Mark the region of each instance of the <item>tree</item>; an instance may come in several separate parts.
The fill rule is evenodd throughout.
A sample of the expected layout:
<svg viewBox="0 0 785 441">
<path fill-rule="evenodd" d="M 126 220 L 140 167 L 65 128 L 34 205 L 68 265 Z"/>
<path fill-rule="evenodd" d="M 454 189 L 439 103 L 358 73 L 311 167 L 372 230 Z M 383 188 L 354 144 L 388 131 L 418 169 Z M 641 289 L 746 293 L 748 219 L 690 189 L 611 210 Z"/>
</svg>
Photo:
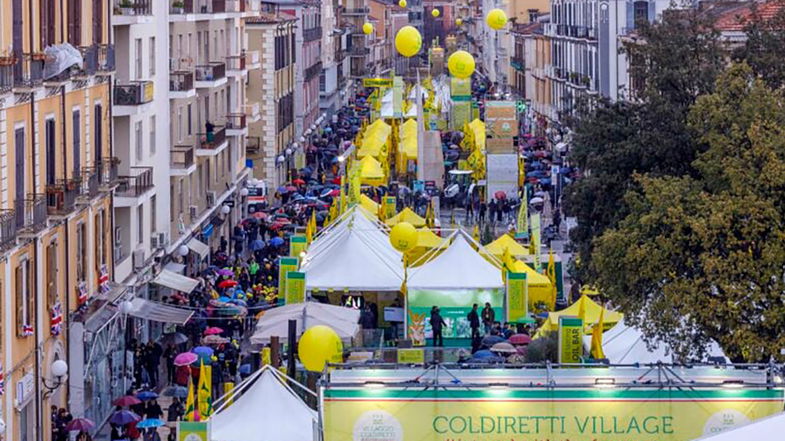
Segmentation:
<svg viewBox="0 0 785 441">
<path fill-rule="evenodd" d="M 671 345 L 677 353 L 685 357 L 697 356 L 710 338 L 716 340 L 734 360 L 767 361 L 785 346 L 785 176 L 785 94 L 780 90 L 771 90 L 745 65 L 734 65 L 717 80 L 716 92 L 699 98 L 687 118 L 695 140 L 705 150 L 692 164 L 698 176 L 670 177 L 635 176 L 642 190 L 626 194 L 626 203 L 630 214 L 614 228 L 608 230 L 597 240 L 592 266 L 600 287 L 626 315 L 625 320 L 641 328 L 648 339 L 655 337 Z"/>
<path fill-rule="evenodd" d="M 607 229 L 615 227 L 629 212 L 624 196 L 628 191 L 640 189 L 633 175 L 637 173 L 655 176 L 675 176 L 695 174 L 691 165 L 701 146 L 694 141 L 687 126 L 687 115 L 697 96 L 713 91 L 714 80 L 724 65 L 722 52 L 717 33 L 692 10 L 679 10 L 664 14 L 662 22 L 654 24 L 644 22 L 636 25 L 637 40 L 624 46 L 628 59 L 635 61 L 630 65 L 631 76 L 641 79 L 643 85 L 634 102 L 600 102 L 582 112 L 575 123 L 572 160 L 585 172 L 585 176 L 566 189 L 565 207 L 569 214 L 577 218 L 577 226 L 570 235 L 581 259 L 578 268 L 578 279 L 592 279 L 593 241 Z"/>
<path fill-rule="evenodd" d="M 782 57 L 785 52 L 785 2 L 779 0 L 760 5 L 754 3 L 751 7 L 751 16 L 745 28 L 746 38 L 745 44 L 735 51 L 734 58 L 738 61 L 743 61 L 750 65 L 755 72 L 759 74 L 770 87 L 775 88 L 785 86 L 785 70 L 782 65 Z M 776 12 L 771 16 L 767 18 L 762 16 L 761 8 Z"/>
</svg>

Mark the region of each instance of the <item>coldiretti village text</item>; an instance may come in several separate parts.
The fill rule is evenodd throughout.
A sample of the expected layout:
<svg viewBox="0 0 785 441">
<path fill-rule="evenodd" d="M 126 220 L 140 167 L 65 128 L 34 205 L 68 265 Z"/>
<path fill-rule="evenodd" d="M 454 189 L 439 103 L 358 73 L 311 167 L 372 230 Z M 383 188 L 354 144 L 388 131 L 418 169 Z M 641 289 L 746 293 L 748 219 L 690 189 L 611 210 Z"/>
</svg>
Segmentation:
<svg viewBox="0 0 785 441">
<path fill-rule="evenodd" d="M 498 434 L 502 435 L 517 434 L 564 434 L 568 432 L 586 434 L 673 434 L 673 416 L 648 416 L 644 417 L 634 416 L 625 417 L 611 416 L 576 416 L 569 418 L 562 416 L 455 416 L 438 415 L 433 419 L 432 426 L 435 432 L 441 434 Z"/>
</svg>

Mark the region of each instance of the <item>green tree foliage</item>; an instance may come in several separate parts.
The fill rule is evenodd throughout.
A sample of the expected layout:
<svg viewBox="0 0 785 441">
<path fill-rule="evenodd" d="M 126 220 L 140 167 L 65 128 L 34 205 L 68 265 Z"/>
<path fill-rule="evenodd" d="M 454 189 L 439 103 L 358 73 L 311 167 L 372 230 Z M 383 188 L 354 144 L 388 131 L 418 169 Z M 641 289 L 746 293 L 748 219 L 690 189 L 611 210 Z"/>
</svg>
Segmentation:
<svg viewBox="0 0 785 441">
<path fill-rule="evenodd" d="M 785 70 L 782 65 L 783 54 L 785 54 L 785 1 L 777 0 L 764 7 L 771 8 L 780 7 L 779 11 L 772 17 L 765 19 L 761 17 L 758 4 L 752 4 L 752 14 L 745 30 L 747 38 L 746 43 L 735 51 L 734 58 L 740 61 L 744 61 L 752 67 L 754 71 L 764 79 L 770 87 L 775 88 L 785 86 Z"/>
<path fill-rule="evenodd" d="M 683 357 L 698 356 L 708 339 L 715 339 L 735 360 L 766 361 L 785 347 L 785 180 L 785 97 L 782 89 L 772 90 L 746 65 L 734 65 L 717 80 L 716 92 L 698 98 L 688 117 L 689 128 L 702 152 L 693 163 L 695 176 L 673 177 L 635 176 L 642 190 L 628 193 L 625 200 L 629 213 L 615 228 L 607 230 L 597 241 L 592 266 L 600 287 L 626 315 L 625 320 L 642 328 L 647 336 L 656 337 L 668 343 Z"/>
</svg>

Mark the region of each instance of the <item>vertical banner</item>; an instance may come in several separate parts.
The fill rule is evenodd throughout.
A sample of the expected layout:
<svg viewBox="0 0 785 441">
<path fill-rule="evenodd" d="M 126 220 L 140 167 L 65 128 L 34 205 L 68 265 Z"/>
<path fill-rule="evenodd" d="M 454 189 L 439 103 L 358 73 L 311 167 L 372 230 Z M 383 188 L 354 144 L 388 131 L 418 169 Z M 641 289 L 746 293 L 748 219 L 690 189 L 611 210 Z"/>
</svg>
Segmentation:
<svg viewBox="0 0 785 441">
<path fill-rule="evenodd" d="M 285 284 L 285 304 L 301 303 L 305 301 L 305 272 L 289 271 L 286 273 Z"/>
<path fill-rule="evenodd" d="M 539 213 L 532 214 L 530 219 L 532 238 L 531 238 L 534 250 L 534 269 L 540 273 L 542 268 L 541 249 L 541 218 Z"/>
<path fill-rule="evenodd" d="M 508 272 L 506 279 L 507 303 L 506 322 L 518 322 L 528 317 L 528 282 L 526 273 Z"/>
<path fill-rule="evenodd" d="M 298 270 L 299 260 L 297 257 L 279 257 L 278 289 L 278 298 L 281 299 L 285 292 L 285 288 L 286 276 L 287 272 L 294 271 Z"/>
<path fill-rule="evenodd" d="M 581 318 L 565 316 L 559 316 L 558 339 L 559 346 L 558 355 L 558 363 L 581 363 L 582 351 L 583 320 Z"/>
<path fill-rule="evenodd" d="M 401 118 L 403 115 L 402 111 L 403 103 L 404 82 L 402 77 L 396 75 L 393 80 L 393 118 Z"/>
<path fill-rule="evenodd" d="M 396 215 L 396 203 L 397 205 L 396 197 L 392 196 L 385 196 L 383 199 L 384 208 L 385 216 L 388 219 Z"/>
<path fill-rule="evenodd" d="M 233 403 L 234 396 L 229 395 L 232 391 L 234 388 L 234 383 L 232 382 L 225 382 L 223 386 L 224 386 L 223 394 L 229 397 L 226 401 L 224 405 L 229 406 Z"/>
<path fill-rule="evenodd" d="M 302 252 L 306 251 L 307 245 L 307 238 L 303 235 L 298 234 L 290 237 L 290 251 L 289 255 L 294 256 L 300 256 Z"/>
<path fill-rule="evenodd" d="M 177 441 L 208 441 L 207 430 L 207 422 L 199 422 L 177 421 Z"/>
</svg>

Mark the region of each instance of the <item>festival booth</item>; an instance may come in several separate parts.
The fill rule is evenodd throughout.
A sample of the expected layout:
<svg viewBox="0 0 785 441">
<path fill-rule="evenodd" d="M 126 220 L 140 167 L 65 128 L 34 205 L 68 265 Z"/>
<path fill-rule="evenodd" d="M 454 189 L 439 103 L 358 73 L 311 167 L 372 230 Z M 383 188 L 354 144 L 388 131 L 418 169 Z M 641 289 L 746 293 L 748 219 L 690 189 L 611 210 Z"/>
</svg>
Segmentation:
<svg viewBox="0 0 785 441">
<path fill-rule="evenodd" d="M 379 210 L 379 204 L 373 200 L 368 196 L 364 194 L 361 194 L 359 200 L 359 204 L 366 210 L 370 213 L 376 214 Z"/>
<path fill-rule="evenodd" d="M 208 421 L 210 441 L 313 441 L 317 439 L 315 427 L 318 421 L 317 412 L 313 410 L 288 386 L 284 382 L 283 375 L 266 366 L 238 385 L 228 398 L 223 399 L 224 403 Z M 188 441 L 192 438 L 182 437 Z"/>
<path fill-rule="evenodd" d="M 408 335 L 414 341 L 422 341 L 433 334 L 430 325 L 430 311 L 433 306 L 438 306 L 446 323 L 442 333 L 445 339 L 464 339 L 472 337 L 467 316 L 474 304 L 483 305 L 487 302 L 491 304 L 498 319 L 502 322 L 505 292 L 501 272 L 497 267 L 490 263 L 474 249 L 460 231 L 454 234 L 452 244 L 439 255 L 419 267 L 411 269 L 407 281 L 407 293 Z"/>
<path fill-rule="evenodd" d="M 656 341 L 649 345 L 643 340 L 643 334 L 639 329 L 626 325 L 623 319 L 612 328 L 604 332 L 602 336 L 602 347 L 605 358 L 612 364 L 625 364 L 638 363 L 645 364 L 661 362 L 670 364 L 678 362 L 670 348 L 664 343 Z M 728 362 L 727 358 L 722 350 L 716 342 L 712 342 L 706 350 L 707 356 L 714 359 L 721 358 Z M 585 348 L 591 348 L 591 336 L 583 336 Z"/>
<path fill-rule="evenodd" d="M 425 226 L 426 220 L 422 217 L 406 206 L 404 209 L 394 216 L 386 220 L 385 223 L 389 226 L 393 226 L 401 222 L 407 222 L 418 228 Z"/>
<path fill-rule="evenodd" d="M 558 329 L 560 316 L 568 316 L 577 317 L 583 319 L 584 330 L 587 334 L 591 332 L 592 325 L 599 322 L 601 313 L 603 320 L 603 328 L 605 332 L 622 320 L 623 314 L 607 309 L 595 302 L 588 295 L 582 295 L 578 300 L 567 308 L 557 312 L 550 312 L 547 318 L 537 333 L 537 336 L 541 336 L 548 332 L 555 331 Z"/>
<path fill-rule="evenodd" d="M 442 238 L 436 234 L 427 227 L 418 228 L 417 245 L 413 248 L 405 253 L 410 266 L 418 266 L 436 255 L 430 253 L 438 253 L 448 247 L 450 243 L 449 238 Z"/>
<path fill-rule="evenodd" d="M 326 325 L 332 328 L 342 340 L 352 340 L 359 334 L 359 320 L 360 314 L 359 310 L 311 301 L 290 304 L 264 311 L 259 317 L 254 333 L 249 340 L 254 344 L 268 344 L 272 336 L 278 336 L 283 344 L 288 340 L 288 320 L 295 320 L 297 324 L 296 335 L 300 335 L 308 329 L 318 325 Z"/>
<path fill-rule="evenodd" d="M 547 276 L 536 271 L 530 266 L 519 260 L 514 260 L 512 271 L 526 274 L 528 291 L 528 302 L 529 310 L 535 311 L 540 303 L 547 306 L 549 310 L 553 310 L 555 305 L 554 292 L 553 285 Z"/>
<path fill-rule="evenodd" d="M 698 438 L 692 441 L 761 441 L 778 440 L 783 438 L 785 433 L 785 413 L 780 412 L 752 422 L 748 418 L 734 418 L 734 423 L 738 419 L 740 426 L 728 428 L 724 430 Z"/>
<path fill-rule="evenodd" d="M 529 249 L 518 242 L 508 234 L 503 234 L 495 240 L 484 247 L 487 252 L 500 259 L 506 250 L 514 257 L 521 257 L 529 254 Z"/>
<path fill-rule="evenodd" d="M 357 157 L 361 159 L 367 156 L 372 156 L 377 159 L 382 156 L 386 156 L 389 151 L 389 138 L 392 131 L 391 126 L 379 118 L 367 127 L 363 133 L 361 146 L 357 152 Z"/>
<path fill-rule="evenodd" d="M 373 156 L 366 156 L 361 159 L 362 160 L 356 161 L 359 168 L 360 182 L 363 185 L 378 186 L 386 184 L 387 180 L 386 174 L 380 162 L 376 160 Z"/>
<path fill-rule="evenodd" d="M 397 172 L 400 174 L 407 173 L 409 161 L 417 161 L 418 157 L 418 148 L 417 123 L 415 119 L 408 119 L 400 125 L 399 132 L 398 156 L 396 160 L 397 168 Z"/>
</svg>

